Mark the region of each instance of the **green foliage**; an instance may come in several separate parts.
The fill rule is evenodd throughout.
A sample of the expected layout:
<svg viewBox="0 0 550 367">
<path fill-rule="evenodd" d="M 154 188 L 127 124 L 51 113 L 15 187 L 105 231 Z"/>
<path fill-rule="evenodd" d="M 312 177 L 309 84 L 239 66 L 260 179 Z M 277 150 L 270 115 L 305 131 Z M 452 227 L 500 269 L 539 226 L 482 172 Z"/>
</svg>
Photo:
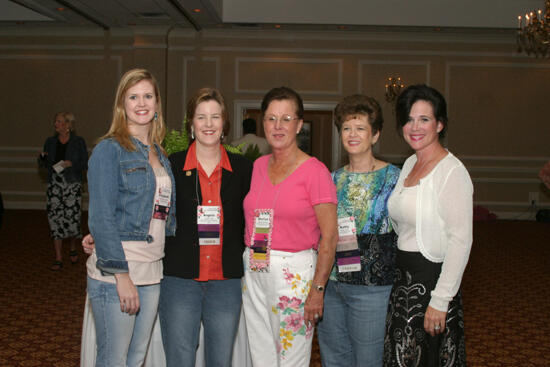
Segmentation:
<svg viewBox="0 0 550 367">
<path fill-rule="evenodd" d="M 189 138 L 187 132 L 185 128 L 186 120 L 182 121 L 182 127 L 180 131 L 173 129 L 167 133 L 163 142 L 163 146 L 166 151 L 167 155 L 187 149 L 189 145 Z"/>
<path fill-rule="evenodd" d="M 187 149 L 191 143 L 185 127 L 186 121 L 185 119 L 182 124 L 182 128 L 178 131 L 173 129 L 167 133 L 163 142 L 163 146 L 168 155 Z M 235 147 L 228 144 L 223 144 L 226 151 L 236 154 L 240 154 L 253 161 L 261 155 L 257 146 L 258 145 L 251 145 L 244 153 L 243 150 L 245 143 L 243 143 Z"/>
<path fill-rule="evenodd" d="M 242 149 L 243 144 L 236 146 L 232 146 L 228 144 L 225 144 L 223 145 L 226 150 L 227 151 L 236 154 L 243 154 Z"/>
<path fill-rule="evenodd" d="M 254 161 L 261 156 L 258 145 L 256 144 L 250 144 L 244 153 L 244 156 L 252 161 Z"/>
</svg>

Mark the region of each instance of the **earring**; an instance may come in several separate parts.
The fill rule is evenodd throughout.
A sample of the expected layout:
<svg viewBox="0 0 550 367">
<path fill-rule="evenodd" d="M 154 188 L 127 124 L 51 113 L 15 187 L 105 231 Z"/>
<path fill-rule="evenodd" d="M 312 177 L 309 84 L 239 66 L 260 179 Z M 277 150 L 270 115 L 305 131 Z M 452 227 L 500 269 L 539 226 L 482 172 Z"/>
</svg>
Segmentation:
<svg viewBox="0 0 550 367">
<path fill-rule="evenodd" d="M 194 131 L 192 128 L 191 131 L 191 137 L 194 141 L 195 137 L 194 135 Z"/>
<path fill-rule="evenodd" d="M 159 121 L 158 120 L 158 114 L 159 113 L 155 112 L 154 119 L 155 122 Z"/>
<path fill-rule="evenodd" d="M 223 140 L 224 138 L 224 134 L 222 131 L 220 138 L 220 140 Z"/>
</svg>

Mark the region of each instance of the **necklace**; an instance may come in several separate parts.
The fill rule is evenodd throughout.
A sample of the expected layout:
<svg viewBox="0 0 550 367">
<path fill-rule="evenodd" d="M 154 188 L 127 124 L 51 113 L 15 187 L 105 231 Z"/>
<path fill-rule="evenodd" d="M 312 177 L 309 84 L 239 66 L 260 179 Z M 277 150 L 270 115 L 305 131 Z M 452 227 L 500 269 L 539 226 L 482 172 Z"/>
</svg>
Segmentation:
<svg viewBox="0 0 550 367">
<path fill-rule="evenodd" d="M 377 163 L 376 158 L 373 157 L 373 163 L 371 168 L 369 169 L 371 170 L 363 171 L 359 170 L 357 171 L 353 169 L 353 170 L 351 169 L 352 163 L 348 163 L 347 170 L 352 173 L 369 173 L 374 171 Z"/>
</svg>

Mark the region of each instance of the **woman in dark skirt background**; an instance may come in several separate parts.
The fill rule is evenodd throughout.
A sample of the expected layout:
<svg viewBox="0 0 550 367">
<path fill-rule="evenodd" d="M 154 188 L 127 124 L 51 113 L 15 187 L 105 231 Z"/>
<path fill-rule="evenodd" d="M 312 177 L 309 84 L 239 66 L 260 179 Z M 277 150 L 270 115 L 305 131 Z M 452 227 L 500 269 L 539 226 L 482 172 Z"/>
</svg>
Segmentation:
<svg viewBox="0 0 550 367">
<path fill-rule="evenodd" d="M 40 165 L 48 169 L 47 208 L 48 220 L 54 244 L 55 260 L 49 269 L 59 271 L 63 267 L 62 256 L 62 245 L 63 239 L 70 239 L 70 261 L 75 264 L 78 260 L 77 243 L 77 238 L 81 238 L 81 215 L 82 183 L 83 171 L 87 169 L 88 153 L 84 139 L 76 135 L 74 131 L 74 125 L 75 119 L 73 114 L 68 112 L 57 112 L 54 117 L 55 135 L 46 139 L 39 161 Z"/>
<path fill-rule="evenodd" d="M 409 87 L 399 96 L 396 106 L 397 127 L 404 139 L 415 152 L 404 164 L 397 184 L 388 202 L 389 213 L 394 227 L 399 236 L 396 264 L 396 279 L 391 293 L 386 324 L 386 333 L 384 345 L 384 366 L 466 366 L 463 314 L 459 287 L 468 259 L 472 242 L 472 206 L 473 186 L 467 170 L 461 162 L 441 145 L 447 126 L 446 102 L 438 91 L 425 85 L 414 85 Z"/>
</svg>

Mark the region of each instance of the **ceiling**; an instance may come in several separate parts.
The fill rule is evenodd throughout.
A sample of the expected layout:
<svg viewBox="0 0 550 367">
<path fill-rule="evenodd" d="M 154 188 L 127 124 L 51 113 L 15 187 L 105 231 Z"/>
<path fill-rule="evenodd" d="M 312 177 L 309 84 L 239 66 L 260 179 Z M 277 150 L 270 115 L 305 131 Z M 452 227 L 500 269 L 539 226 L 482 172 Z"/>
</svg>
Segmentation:
<svg viewBox="0 0 550 367">
<path fill-rule="evenodd" d="M 517 15 L 545 7 L 542 0 L 276 0 L 70 0 L 0 0 L 0 28 L 67 27 L 98 27 L 106 29 L 140 26 L 172 26 L 199 30 L 213 28 L 281 29 L 332 30 L 406 29 L 412 27 L 416 29 L 493 32 L 514 29 L 517 25 Z"/>
</svg>

